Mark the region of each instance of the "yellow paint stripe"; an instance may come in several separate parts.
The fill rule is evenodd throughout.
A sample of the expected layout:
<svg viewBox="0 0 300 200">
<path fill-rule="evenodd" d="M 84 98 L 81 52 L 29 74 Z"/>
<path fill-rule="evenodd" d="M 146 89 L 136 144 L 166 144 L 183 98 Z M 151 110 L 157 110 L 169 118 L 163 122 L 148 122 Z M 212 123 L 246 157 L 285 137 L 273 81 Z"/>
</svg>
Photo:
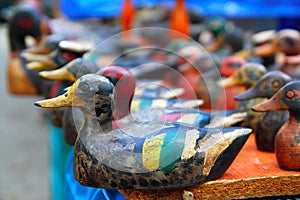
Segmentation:
<svg viewBox="0 0 300 200">
<path fill-rule="evenodd" d="M 154 170 L 158 169 L 159 166 L 160 154 L 163 143 L 163 140 L 166 134 L 164 134 L 166 133 L 162 134 L 149 138 L 146 139 L 143 145 L 142 154 L 142 158 L 143 166 L 150 171 L 154 171 Z"/>
<path fill-rule="evenodd" d="M 138 112 L 139 110 L 139 105 L 141 100 L 137 99 L 133 99 L 131 105 L 131 112 Z"/>
</svg>

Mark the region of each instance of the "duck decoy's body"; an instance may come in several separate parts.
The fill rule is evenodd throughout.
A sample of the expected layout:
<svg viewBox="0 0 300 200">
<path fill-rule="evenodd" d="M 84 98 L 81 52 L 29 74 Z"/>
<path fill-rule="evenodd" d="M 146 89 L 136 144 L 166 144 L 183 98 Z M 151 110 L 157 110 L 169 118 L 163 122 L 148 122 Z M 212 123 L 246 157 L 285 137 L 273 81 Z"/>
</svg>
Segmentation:
<svg viewBox="0 0 300 200">
<path fill-rule="evenodd" d="M 247 89 L 254 85 L 267 71 L 265 67 L 263 65 L 256 63 L 245 63 L 241 68 L 236 71 L 229 77 L 220 81 L 219 85 L 225 88 L 235 86 L 244 86 L 245 89 Z M 236 110 L 240 110 L 245 111 L 248 113 L 247 119 L 245 121 L 244 126 L 250 127 L 254 130 L 256 130 L 256 123 L 259 118 L 261 114 L 262 113 L 256 113 L 252 111 L 251 112 L 251 107 L 255 105 L 264 100 L 264 98 L 258 98 L 254 99 L 241 101 L 239 101 L 236 107 Z"/>
<path fill-rule="evenodd" d="M 218 129 L 202 129 L 187 125 L 183 123 L 150 121 L 146 123 L 141 122 L 133 124 L 117 129 L 112 129 L 113 113 L 111 109 L 115 106 L 115 90 L 113 84 L 106 78 L 102 76 L 94 74 L 88 74 L 78 79 L 69 90 L 67 93 L 53 99 L 36 102 L 35 105 L 42 107 L 78 106 L 84 114 L 84 120 L 75 144 L 74 167 L 75 178 L 83 185 L 94 187 L 98 187 L 124 189 L 154 189 L 179 188 L 197 184 L 220 177 L 227 169 L 250 134 L 251 129 L 238 128 Z"/>
<path fill-rule="evenodd" d="M 300 108 L 299 104 L 300 100 L 300 90 L 299 92 L 300 85 L 300 81 L 292 81 L 284 86 L 267 101 L 257 105 L 252 108 L 254 111 L 263 112 L 268 112 L 278 110 L 288 110 L 290 115 L 289 118 L 278 131 L 275 138 L 275 152 L 278 164 L 282 169 L 291 170 L 300 170 L 300 137 L 299 133 L 300 125 L 300 117 L 299 113 Z"/>
<path fill-rule="evenodd" d="M 274 144 L 275 136 L 280 127 L 288 120 L 289 115 L 288 111 L 281 110 L 275 111 L 263 113 L 258 121 L 257 121 L 255 133 L 255 137 L 257 148 L 264 151 L 274 151 Z M 246 100 L 260 97 L 271 98 L 279 89 L 292 80 L 292 78 L 286 74 L 282 72 L 278 71 L 272 71 L 267 73 L 258 80 L 254 86 L 243 92 L 239 94 L 234 97 L 238 100 Z"/>
</svg>

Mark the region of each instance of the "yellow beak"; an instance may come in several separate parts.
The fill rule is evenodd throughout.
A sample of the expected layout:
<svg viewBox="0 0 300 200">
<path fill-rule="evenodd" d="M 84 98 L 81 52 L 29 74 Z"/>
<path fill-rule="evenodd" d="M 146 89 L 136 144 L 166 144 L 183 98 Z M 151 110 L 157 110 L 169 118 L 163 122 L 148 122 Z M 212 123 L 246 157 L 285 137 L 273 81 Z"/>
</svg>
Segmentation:
<svg viewBox="0 0 300 200">
<path fill-rule="evenodd" d="M 65 67 L 62 68 L 50 71 L 43 71 L 39 73 L 39 76 L 45 79 L 52 80 L 61 80 L 73 82 L 76 80 L 76 77 Z"/>
<path fill-rule="evenodd" d="M 34 105 L 39 107 L 46 108 L 56 108 L 63 107 L 78 106 L 78 107 L 86 105 L 85 104 L 85 102 L 83 101 L 75 95 L 73 95 L 75 90 L 77 87 L 79 83 L 79 81 L 76 81 L 65 94 L 58 96 L 54 98 L 38 101 L 34 103 Z"/>
<path fill-rule="evenodd" d="M 58 68 L 57 64 L 51 59 L 49 55 L 34 54 L 28 53 L 22 53 L 22 57 L 23 57 L 30 62 L 26 65 L 27 69 L 32 70 L 53 69 L 54 69 Z"/>
<path fill-rule="evenodd" d="M 236 76 L 231 76 L 227 78 L 219 81 L 218 84 L 220 87 L 226 88 L 238 85 L 238 82 L 236 78 L 234 77 Z"/>
</svg>

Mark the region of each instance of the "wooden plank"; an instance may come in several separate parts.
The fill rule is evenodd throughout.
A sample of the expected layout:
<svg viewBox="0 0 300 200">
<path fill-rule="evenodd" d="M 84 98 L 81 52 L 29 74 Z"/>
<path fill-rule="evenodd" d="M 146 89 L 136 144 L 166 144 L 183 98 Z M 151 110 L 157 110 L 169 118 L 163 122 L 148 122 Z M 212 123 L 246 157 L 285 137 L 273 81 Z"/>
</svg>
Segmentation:
<svg viewBox="0 0 300 200">
<path fill-rule="evenodd" d="M 230 167 L 222 178 L 199 185 L 183 189 L 173 190 L 147 191 L 138 191 L 134 190 L 122 191 L 120 192 L 128 199 L 183 199 L 183 196 L 191 193 L 194 195 L 194 199 L 238 199 L 258 197 L 289 195 L 293 195 L 300 194 L 300 171 L 289 171 L 280 169 L 277 164 L 275 153 L 269 152 L 258 151 L 255 144 L 255 136 L 252 134 Z"/>
</svg>

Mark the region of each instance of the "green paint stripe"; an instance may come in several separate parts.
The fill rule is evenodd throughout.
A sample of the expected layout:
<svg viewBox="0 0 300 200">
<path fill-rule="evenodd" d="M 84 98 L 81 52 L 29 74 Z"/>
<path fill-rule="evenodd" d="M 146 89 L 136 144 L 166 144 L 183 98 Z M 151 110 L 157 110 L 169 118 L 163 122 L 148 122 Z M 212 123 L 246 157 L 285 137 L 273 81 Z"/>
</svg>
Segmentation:
<svg viewBox="0 0 300 200">
<path fill-rule="evenodd" d="M 169 131 L 163 141 L 163 143 L 161 149 L 159 163 L 159 167 L 161 170 L 165 172 L 172 168 L 175 163 L 179 160 L 180 160 L 184 147 L 185 137 L 185 132 L 181 131 L 179 133 L 179 129 L 172 129 L 170 133 Z"/>
</svg>

